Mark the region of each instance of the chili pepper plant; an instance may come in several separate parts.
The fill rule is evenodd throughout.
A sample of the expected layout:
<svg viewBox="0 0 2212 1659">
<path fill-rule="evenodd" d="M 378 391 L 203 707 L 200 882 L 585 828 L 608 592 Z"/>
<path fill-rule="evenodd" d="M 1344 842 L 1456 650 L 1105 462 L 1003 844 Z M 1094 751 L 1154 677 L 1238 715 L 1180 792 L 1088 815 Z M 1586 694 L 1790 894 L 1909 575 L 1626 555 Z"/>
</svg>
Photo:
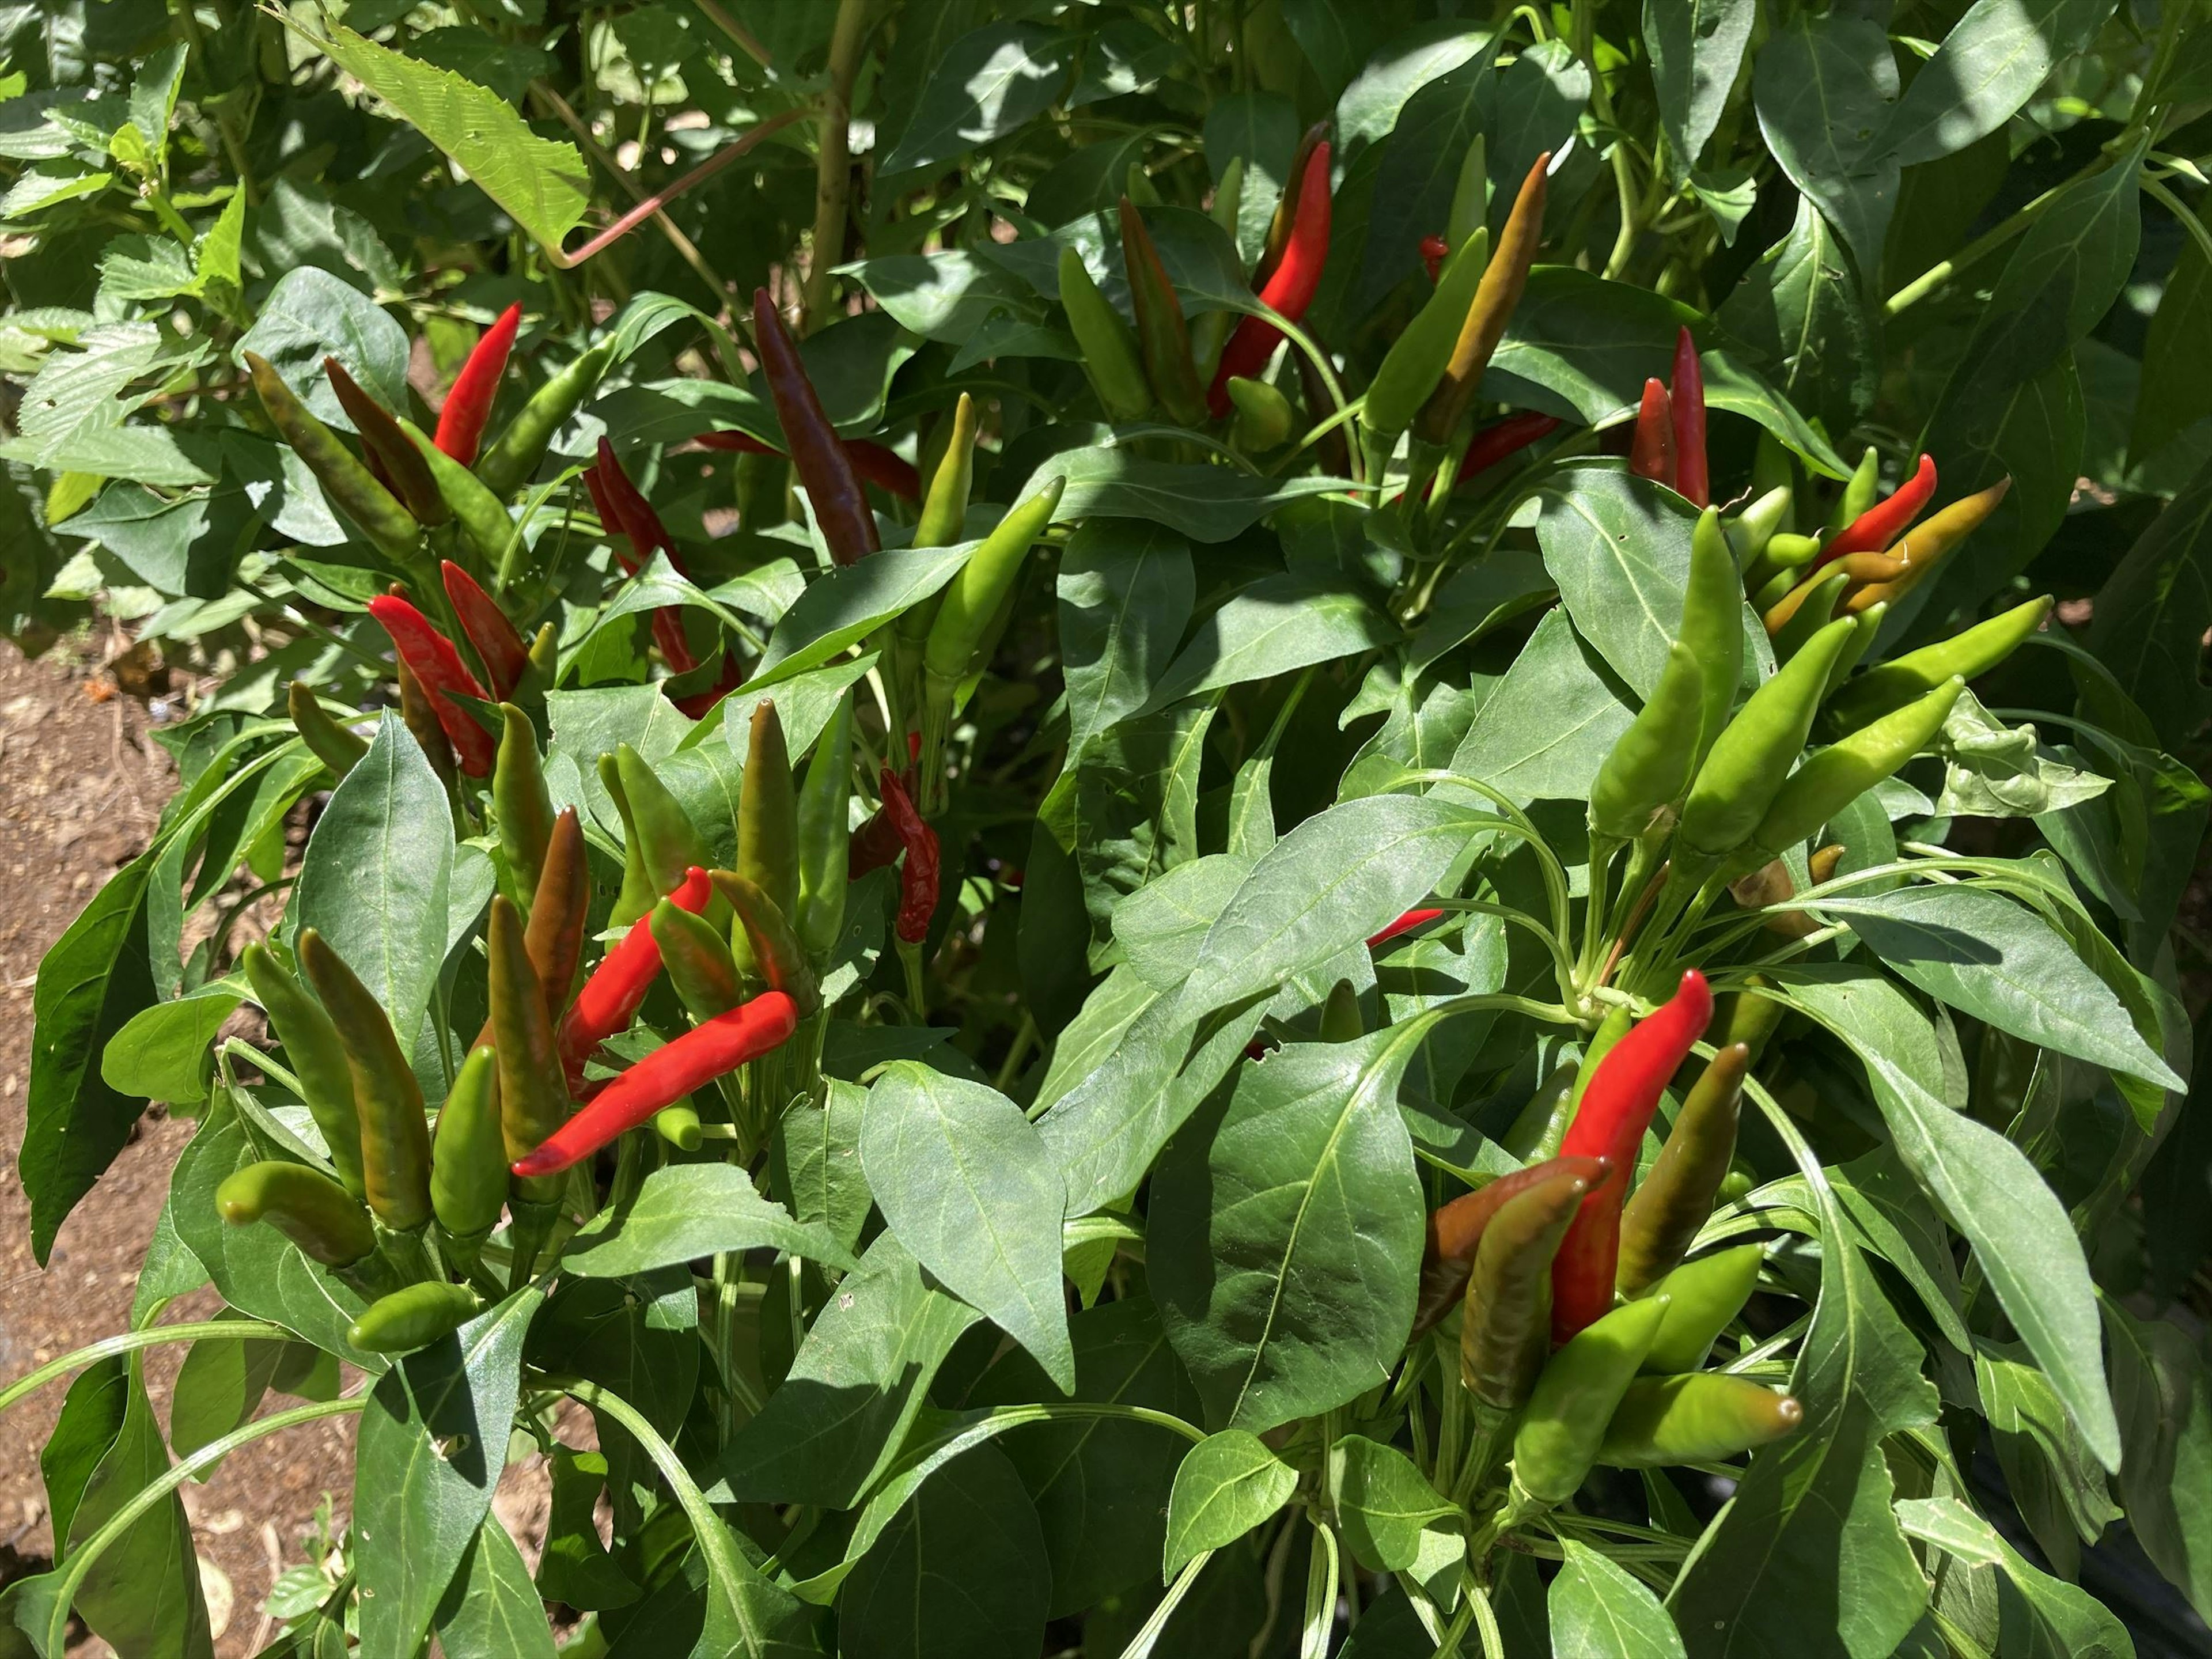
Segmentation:
<svg viewBox="0 0 2212 1659">
<path fill-rule="evenodd" d="M 2199 645 L 2210 626 L 2212 21 L 2188 6 L 1480 5 L 1282 1 L 240 6 L 73 0 L 0 13 L 5 625 L 34 651 L 95 606 L 200 688 L 157 737 L 179 781 L 151 844 L 98 892 L 40 965 L 21 1179 L 42 1261 L 153 1102 L 192 1120 L 125 1331 L 0 1382 L 0 1411 L 52 1389 L 51 1566 L 0 1587 L 0 1654 L 61 1655 L 76 1620 L 125 1656 L 214 1653 L 184 1487 L 313 1420 L 356 1419 L 356 1471 L 326 1549 L 282 1582 L 264 1654 L 1042 1656 L 2001 1655 L 2200 1651 L 2212 1590 L 2212 1379 L 2203 1353 L 2212 1109 L 2190 1099 L 2207 947 L 2184 917 L 2207 816 Z M 552 1482 L 544 1534 L 511 1536 L 491 1502 L 503 1468 L 537 1455 Z M 164 1421 L 144 1360 L 185 1350 Z"/>
</svg>

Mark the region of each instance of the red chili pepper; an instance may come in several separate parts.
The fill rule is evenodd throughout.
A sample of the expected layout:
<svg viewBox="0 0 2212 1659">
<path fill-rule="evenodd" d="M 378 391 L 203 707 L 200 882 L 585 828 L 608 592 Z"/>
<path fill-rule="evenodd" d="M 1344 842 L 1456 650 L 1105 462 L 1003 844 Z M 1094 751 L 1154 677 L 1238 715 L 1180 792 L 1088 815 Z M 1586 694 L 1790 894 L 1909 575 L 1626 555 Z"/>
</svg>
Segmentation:
<svg viewBox="0 0 2212 1659">
<path fill-rule="evenodd" d="M 528 666 L 528 648 L 502 610 L 466 570 L 450 560 L 441 562 L 441 574 L 445 589 L 463 630 L 483 666 L 495 700 L 507 701 Z"/>
<path fill-rule="evenodd" d="M 1814 568 L 1851 553 L 1887 550 L 1909 527 L 1932 498 L 1937 487 L 1937 471 L 1931 456 L 1920 455 L 1915 474 L 1884 501 L 1866 510 L 1823 546 Z"/>
<path fill-rule="evenodd" d="M 455 694 L 489 702 L 485 691 L 465 666 L 453 644 L 410 602 L 396 595 L 381 595 L 369 600 L 368 609 L 392 638 L 396 651 L 422 685 L 464 771 L 474 778 L 490 775 L 497 744 L 491 733 L 451 699 Z"/>
<path fill-rule="evenodd" d="M 889 866 L 896 861 L 903 844 L 886 808 L 880 808 L 852 833 L 848 844 L 848 878 L 856 880 L 872 870 Z"/>
<path fill-rule="evenodd" d="M 1559 417 L 1535 412 L 1523 412 L 1509 416 L 1476 432 L 1459 467 L 1455 483 L 1464 483 L 1480 472 L 1504 460 L 1557 430 L 1564 423 Z"/>
<path fill-rule="evenodd" d="M 1704 975 L 1694 969 L 1686 971 L 1675 995 L 1626 1034 L 1602 1060 L 1591 1078 L 1559 1149 L 1562 1157 L 1603 1157 L 1611 1163 L 1608 1174 L 1586 1194 L 1553 1261 L 1553 1340 L 1561 1344 L 1607 1312 L 1613 1304 L 1620 1214 L 1631 1172 L 1663 1088 L 1711 1021 L 1712 995 Z"/>
<path fill-rule="evenodd" d="M 625 573 L 634 574 L 641 567 L 641 562 L 635 553 L 614 540 L 617 536 L 627 541 L 618 514 L 597 465 L 593 463 L 584 467 L 582 475 L 597 515 Z"/>
<path fill-rule="evenodd" d="M 597 1093 L 591 1102 L 537 1148 L 512 1165 L 514 1174 L 526 1177 L 556 1175 L 587 1158 L 625 1132 L 642 1125 L 664 1107 L 783 1043 L 796 1028 L 797 1007 L 790 995 L 770 990 L 703 1023 L 637 1061 Z"/>
<path fill-rule="evenodd" d="M 519 327 L 520 307 L 519 303 L 509 306 L 478 340 L 464 364 L 441 410 L 434 440 L 436 448 L 465 465 L 473 465 Z"/>
<path fill-rule="evenodd" d="M 1425 924 L 1444 914 L 1441 908 L 1422 908 L 1407 911 L 1366 940 L 1367 946 L 1371 950 L 1403 933 Z"/>
<path fill-rule="evenodd" d="M 939 844 L 935 831 L 922 819 L 905 784 L 891 769 L 884 768 L 880 774 L 879 787 L 883 805 L 907 857 L 902 872 L 901 902 L 896 921 L 896 936 L 908 944 L 919 944 L 925 937 L 938 902 L 939 878 Z"/>
<path fill-rule="evenodd" d="M 583 1063 L 604 1041 L 629 1027 L 661 967 L 660 953 L 646 918 L 641 917 L 609 951 L 583 986 L 561 1021 L 557 1044 L 564 1071 L 568 1074 L 573 1092 L 580 1083 Z M 693 866 L 676 890 L 666 896 L 672 904 L 696 915 L 704 911 L 713 891 L 706 870 Z"/>
<path fill-rule="evenodd" d="M 1260 300 L 1293 323 L 1302 317 L 1318 289 L 1328 249 L 1332 216 L 1329 182 L 1332 146 L 1325 140 L 1314 145 L 1299 182 L 1290 240 L 1281 262 L 1260 290 Z M 1227 383 L 1231 377 L 1255 378 L 1263 370 L 1282 335 L 1273 324 L 1259 316 L 1243 316 L 1222 353 L 1207 401 L 1215 417 L 1225 416 L 1231 408 Z"/>
<path fill-rule="evenodd" d="M 844 446 L 860 477 L 902 500 L 918 501 L 921 497 L 921 483 L 917 470 L 886 446 L 868 440 L 848 440 Z M 699 434 L 695 441 L 704 447 L 720 451 L 781 456 L 784 452 L 743 431 L 718 431 Z"/>
<path fill-rule="evenodd" d="M 1630 471 L 1636 475 L 1674 487 L 1677 476 L 1673 423 L 1668 394 L 1664 385 L 1655 377 L 1647 380 L 1634 426 L 1629 456 Z"/>
<path fill-rule="evenodd" d="M 657 511 L 627 474 L 608 439 L 599 438 L 596 461 L 585 470 L 586 481 L 605 529 L 618 531 L 631 545 L 632 556 L 622 560 L 627 573 L 636 574 L 658 550 L 667 554 L 672 568 L 688 580 L 691 573 Z M 679 607 L 660 607 L 649 613 L 653 635 L 672 674 L 682 675 L 696 668 L 699 663 L 684 635 Z M 681 701 L 678 707 L 706 696 L 708 708 L 720 694 L 698 693 Z M 726 651 L 723 676 L 734 672 L 734 663 Z"/>
<path fill-rule="evenodd" d="M 879 550 L 878 528 L 849 452 L 836 434 L 806 374 L 797 346 L 767 289 L 756 290 L 753 310 L 755 344 L 789 451 L 835 563 L 848 566 Z"/>
<path fill-rule="evenodd" d="M 1446 239 L 1441 235 L 1431 234 L 1422 238 L 1419 246 L 1420 256 L 1430 281 L 1433 284 L 1439 281 L 1443 264 L 1450 251 Z"/>
<path fill-rule="evenodd" d="M 1686 325 L 1679 330 L 1669 395 L 1677 490 L 1700 509 L 1710 505 L 1710 480 L 1707 459 L 1705 397 L 1699 356 L 1690 330 Z"/>
</svg>

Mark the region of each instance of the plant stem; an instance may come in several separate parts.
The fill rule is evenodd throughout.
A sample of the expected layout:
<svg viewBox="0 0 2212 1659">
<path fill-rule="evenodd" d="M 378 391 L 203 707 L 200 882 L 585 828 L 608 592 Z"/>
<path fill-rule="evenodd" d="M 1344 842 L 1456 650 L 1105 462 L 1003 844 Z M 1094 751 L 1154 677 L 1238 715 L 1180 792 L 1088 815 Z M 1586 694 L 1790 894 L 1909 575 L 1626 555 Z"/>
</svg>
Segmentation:
<svg viewBox="0 0 2212 1659">
<path fill-rule="evenodd" d="M 1882 307 L 1885 318 L 1897 315 L 2027 228 L 2063 191 L 2109 163 L 2103 155 L 2039 196 L 1950 257 L 1932 266 L 1888 298 Z"/>
<path fill-rule="evenodd" d="M 829 299 L 831 272 L 842 257 L 851 173 L 849 143 L 850 100 L 865 42 L 870 0 L 839 0 L 829 52 L 829 83 L 822 101 L 817 167 L 816 203 L 807 272 L 803 283 L 799 331 L 802 337 L 820 325 Z"/>
</svg>

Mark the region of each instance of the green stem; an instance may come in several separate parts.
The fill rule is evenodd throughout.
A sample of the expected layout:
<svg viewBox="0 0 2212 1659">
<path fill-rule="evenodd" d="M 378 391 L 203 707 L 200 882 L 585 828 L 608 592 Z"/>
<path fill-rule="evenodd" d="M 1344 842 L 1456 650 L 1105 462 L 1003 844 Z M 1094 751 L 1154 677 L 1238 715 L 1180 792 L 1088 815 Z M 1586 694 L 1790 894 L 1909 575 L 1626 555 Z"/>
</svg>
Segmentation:
<svg viewBox="0 0 2212 1659">
<path fill-rule="evenodd" d="M 849 134 L 851 98 L 866 41 L 870 0 L 839 0 L 829 49 L 828 82 L 821 105 L 816 180 L 816 204 L 807 273 L 802 285 L 801 334 L 811 332 L 823 319 L 830 299 L 832 268 L 842 260 L 851 172 Z"/>
<path fill-rule="evenodd" d="M 0 1414 L 50 1381 L 108 1358 L 173 1342 L 219 1339 L 284 1340 L 290 1334 L 267 1322 L 231 1319 L 157 1326 L 108 1338 L 57 1358 L 21 1376 L 0 1392 Z"/>
<path fill-rule="evenodd" d="M 1884 317 L 1894 317 L 2027 229 L 2065 190 L 2109 164 L 2106 157 L 2101 156 L 2041 194 L 1948 258 L 1936 264 L 1883 302 Z"/>
</svg>

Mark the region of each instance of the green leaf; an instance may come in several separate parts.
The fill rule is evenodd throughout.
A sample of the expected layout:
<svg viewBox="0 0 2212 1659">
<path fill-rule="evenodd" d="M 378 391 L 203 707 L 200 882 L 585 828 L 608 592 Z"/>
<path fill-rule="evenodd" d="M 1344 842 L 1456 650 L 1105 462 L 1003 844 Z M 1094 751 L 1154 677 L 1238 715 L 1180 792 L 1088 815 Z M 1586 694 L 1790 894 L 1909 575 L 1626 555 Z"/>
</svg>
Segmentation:
<svg viewBox="0 0 2212 1659">
<path fill-rule="evenodd" d="M 390 409 L 404 411 L 410 406 L 406 376 L 410 348 L 405 331 L 383 309 L 341 278 L 311 265 L 286 270 L 260 307 L 253 327 L 238 342 L 239 362 L 249 349 L 268 360 L 289 387 L 319 418 L 341 431 L 355 429 L 329 382 L 323 360 L 335 356 L 362 386 Z"/>
<path fill-rule="evenodd" d="M 1698 511 L 1673 490 L 1606 464 L 1572 466 L 1546 477 L 1536 494 L 1542 510 L 1535 529 L 1545 562 L 1577 636 L 1589 644 L 1641 699 L 1650 697 L 1680 628 L 1690 561 L 1690 538 Z"/>
<path fill-rule="evenodd" d="M 1684 1659 L 1683 1640 L 1657 1597 L 1642 1582 L 1597 1550 L 1573 1540 L 1563 1540 L 1564 1563 L 1548 1593 L 1548 1609 L 1554 1659 Z"/>
<path fill-rule="evenodd" d="M 1197 542 L 1218 543 L 1234 538 L 1279 506 L 1301 498 L 1344 489 L 1344 481 L 1310 477 L 1272 480 L 1218 467 L 1148 460 L 1129 449 L 1099 447 L 1066 451 L 1042 464 L 1023 494 L 1033 494 L 1054 475 L 1065 477 L 1066 488 L 1054 519 L 1080 524 L 1091 519 L 1140 519 L 1165 526 Z"/>
<path fill-rule="evenodd" d="M 1880 138 L 1899 92 L 1897 68 L 1881 22 L 1840 9 L 1820 15 L 1801 10 L 1778 25 L 1756 57 L 1753 100 L 1761 133 L 1790 181 L 1818 206 L 1848 248 L 1863 277 L 1879 270 L 1891 211 L 1898 193 L 1899 162 Z"/>
<path fill-rule="evenodd" d="M 1382 158 L 1358 277 L 1350 300 L 1355 312 L 1365 312 L 1382 300 L 1399 283 L 1419 271 L 1419 240 L 1446 222 L 1458 176 L 1470 143 L 1484 131 L 1499 38 L 1492 36 L 1478 53 L 1422 85 L 1404 105 Z"/>
<path fill-rule="evenodd" d="M 1450 769 L 1482 780 L 1522 802 L 1541 799 L 1583 799 L 1612 746 L 1632 720 L 1632 711 L 1601 675 L 1593 653 L 1579 641 L 1563 609 L 1547 612 L 1501 683 L 1492 690 L 1453 756 Z"/>
<path fill-rule="evenodd" d="M 775 1189 L 788 1194 L 793 1213 L 802 1224 L 822 1227 L 848 1249 L 855 1248 L 873 1201 L 860 1166 L 860 1140 L 868 1091 L 856 1082 L 832 1078 L 827 1084 L 822 1105 L 804 1096 L 795 1098 L 782 1114 L 772 1153 L 776 1162 L 773 1177 Z"/>
<path fill-rule="evenodd" d="M 928 339 L 957 344 L 965 343 L 992 313 L 1010 308 L 1036 322 L 1046 314 L 1033 291 L 1000 266 L 963 251 L 951 250 L 929 254 L 894 254 L 838 267 L 838 274 L 855 278 L 902 326 Z"/>
<path fill-rule="evenodd" d="M 2159 1571 L 2183 1593 L 2201 1616 L 2212 1608 L 2212 1516 L 2197 1497 L 2212 1483 L 2212 1376 L 2189 1336 L 2172 1322 L 2139 1320 L 2109 1298 L 2101 1303 L 2111 1346 L 2114 1391 L 2124 1449 L 2118 1484 L 2130 1529 Z"/>
<path fill-rule="evenodd" d="M 2087 642 L 2155 726 L 2163 748 L 2180 750 L 2212 711 L 2212 694 L 2198 678 L 2201 641 L 2212 623 L 2212 462 L 2208 462 L 2136 542 L 2100 592 Z"/>
<path fill-rule="evenodd" d="M 1425 623 L 1412 641 L 1407 659 L 1407 668 L 1417 674 L 1459 646 L 1479 640 L 1493 629 L 1543 602 L 1554 593 L 1557 586 L 1540 556 L 1524 549 L 1501 549 L 1482 560 L 1462 567 L 1443 583 L 1431 603 Z"/>
<path fill-rule="evenodd" d="M 236 1429 L 253 1417 L 288 1350 L 285 1341 L 207 1337 L 193 1343 L 179 1370 L 170 1397 L 170 1441 L 178 1455 L 187 1456 Z M 213 1471 L 207 1468 L 197 1477 L 204 1481 Z"/>
<path fill-rule="evenodd" d="M 2003 1573 L 1999 1584 L 2000 1618 L 1997 1651 L 2039 1659 L 2131 1659 L 2136 1649 L 2124 1625 L 2086 1591 L 2036 1569 L 1985 1520 L 1957 1498 L 1939 1497 L 1899 1502 L 1895 1511 L 1907 1533 L 1972 1565 L 1998 1566 Z"/>
<path fill-rule="evenodd" d="M 568 232 L 580 222 L 592 191 L 585 160 L 572 144 L 540 138 L 532 132 L 514 105 L 460 76 L 392 51 L 340 26 L 325 40 L 301 28 L 301 33 L 436 146 L 511 216 L 523 231 L 547 248 L 558 249 Z"/>
<path fill-rule="evenodd" d="M 550 1517 L 532 1595 L 588 1612 L 626 1606 L 638 1598 L 639 1588 L 611 1557 L 598 1532 L 594 1514 L 599 1495 L 609 1488 L 607 1457 L 596 1451 L 579 1452 L 557 1444 L 551 1452 L 553 1472 Z M 497 1525 L 497 1516 L 490 1516 L 487 1524 Z"/>
<path fill-rule="evenodd" d="M 994 23 L 962 37 L 931 65 L 915 117 L 879 167 L 886 174 L 929 167 L 963 155 L 1022 127 L 1051 104 L 1066 88 L 1078 44 L 1073 36 L 1028 22 Z"/>
<path fill-rule="evenodd" d="M 860 1133 L 861 1163 L 869 1187 L 890 1230 L 938 1282 L 990 1318 L 1035 1357 L 1062 1394 L 1073 1391 L 1075 1372 L 1060 1270 L 1066 1190 L 1047 1149 L 1018 1107 L 988 1085 L 943 1075 L 915 1061 L 897 1061 L 889 1067 L 872 1089 Z"/>
<path fill-rule="evenodd" d="M 100 1079 L 117 1093 L 167 1103 L 190 1104 L 206 1099 L 212 1064 L 210 1044 L 244 997 L 243 988 L 225 979 L 200 988 L 190 995 L 140 1011 L 119 1029 L 101 1055 Z"/>
<path fill-rule="evenodd" d="M 1176 1469 L 1168 1509 L 1163 1577 L 1170 1579 L 1189 1561 L 1203 1552 L 1222 1548 L 1267 1521 L 1283 1507 L 1297 1487 L 1297 1474 L 1255 1434 L 1239 1428 L 1214 1433 L 1187 1452 Z"/>
<path fill-rule="evenodd" d="M 1808 198 L 1801 198 L 1790 232 L 1757 260 L 1722 305 L 1717 319 L 1729 332 L 1760 353 L 1779 392 L 1804 414 L 1819 418 L 1830 432 L 1847 432 L 1874 398 L 1880 358 L 1853 265 L 1837 244 L 1834 232 Z M 1672 10 L 1662 4 L 1647 9 Z"/>
<path fill-rule="evenodd" d="M 1681 168 L 1694 167 L 1721 119 L 1757 18 L 1756 0 L 1692 0 L 1686 4 L 1667 3 L 1667 0 L 1645 0 L 1642 15 L 1642 39 L 1650 59 L 1653 82 L 1668 138 Z"/>
<path fill-rule="evenodd" d="M 1150 706 L 1157 709 L 1212 690 L 1291 672 L 1301 668 L 1381 647 L 1395 641 L 1399 631 L 1367 595 L 1342 578 L 1288 573 L 1257 580 L 1200 622 L 1188 643 L 1153 689 Z"/>
<path fill-rule="evenodd" d="M 1068 707 L 1070 755 L 1079 755 L 1092 738 L 1145 706 L 1189 619 L 1195 596 L 1195 574 L 1187 540 L 1158 526 L 1115 520 L 1089 520 L 1079 525 L 1062 555 L 1056 580 L 1058 628 Z"/>
<path fill-rule="evenodd" d="M 563 1269 L 586 1277 L 623 1278 L 726 1251 L 771 1248 L 847 1270 L 858 1265 L 849 1253 L 819 1224 L 798 1222 L 781 1206 L 761 1196 L 744 1169 L 734 1164 L 715 1163 L 670 1164 L 647 1173 L 631 1197 L 599 1214 L 577 1232 L 562 1255 Z"/>
<path fill-rule="evenodd" d="M 1978 0 L 1953 27 L 1932 59 L 1922 66 L 1893 111 L 1879 143 L 1906 167 L 1956 153 L 2000 127 L 2029 100 L 2059 62 L 2088 45 L 2113 13 L 2115 0 Z"/>
<path fill-rule="evenodd" d="M 2128 444 L 2129 460 L 2136 466 L 2159 453 L 2174 436 L 2212 412 L 2212 379 L 2191 372 L 2190 365 L 2212 358 L 2212 256 L 2196 237 L 2185 237 L 2164 289 L 2142 348 L 2141 383 Z"/>
<path fill-rule="evenodd" d="M 438 1610 L 435 1624 L 443 1651 L 512 1656 L 512 1659 L 554 1659 L 556 1651 L 544 1605 L 520 1552 L 496 1515 L 487 1515 L 455 1576 L 448 1597 Z"/>
<path fill-rule="evenodd" d="M 166 171 L 169 130 L 185 72 L 188 53 L 185 43 L 178 40 L 154 51 L 137 64 L 129 100 L 131 124 L 142 140 L 156 176 Z"/>
<path fill-rule="evenodd" d="M 1334 127 L 1347 162 L 1362 148 L 1393 132 L 1407 104 L 1419 90 L 1493 46 L 1492 32 L 1446 19 L 1401 30 L 1376 52 L 1337 100 Z"/>
<path fill-rule="evenodd" d="M 1330 1447 L 1329 1486 L 1346 1544 L 1360 1564 L 1372 1571 L 1404 1571 L 1413 1568 L 1422 1554 L 1423 1534 L 1449 1520 L 1455 1531 L 1463 1516 L 1458 1506 L 1442 1498 L 1405 1452 L 1356 1433 L 1340 1437 Z"/>
<path fill-rule="evenodd" d="M 939 591 L 955 576 L 981 542 L 963 542 L 948 548 L 887 549 L 854 564 L 815 577 L 775 626 L 755 672 L 738 695 L 761 690 L 825 664 L 884 624 Z"/>
<path fill-rule="evenodd" d="M 1398 1085 L 1422 1045 L 1419 1027 L 1397 1027 L 1345 1044 L 1295 1043 L 1244 1069 L 1230 1099 L 1188 1124 L 1164 1153 L 1153 1178 L 1147 1233 L 1147 1270 L 1170 1338 L 1205 1401 L 1210 1425 L 1259 1431 L 1343 1404 L 1385 1379 L 1411 1328 L 1425 1212 L 1409 1137 L 1397 1105 Z"/>
</svg>

